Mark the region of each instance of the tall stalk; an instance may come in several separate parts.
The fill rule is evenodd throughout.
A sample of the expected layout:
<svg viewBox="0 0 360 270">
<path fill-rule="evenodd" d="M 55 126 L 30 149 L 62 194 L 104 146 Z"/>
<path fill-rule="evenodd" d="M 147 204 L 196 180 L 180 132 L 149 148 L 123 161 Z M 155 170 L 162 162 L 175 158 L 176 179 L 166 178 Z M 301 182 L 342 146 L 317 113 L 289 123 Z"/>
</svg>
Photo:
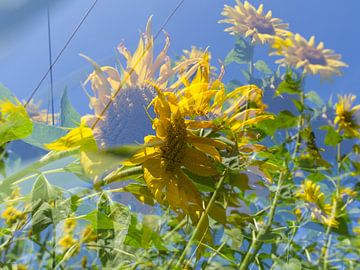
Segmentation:
<svg viewBox="0 0 360 270">
<path fill-rule="evenodd" d="M 219 191 L 221 187 L 222 186 L 226 176 L 227 170 L 225 170 L 225 171 L 218 181 L 216 188 L 204 212 L 202 214 L 187 244 L 183 250 L 174 268 L 175 269 L 180 269 L 180 267 L 186 256 L 188 251 L 191 247 L 195 239 L 198 235 L 200 228 L 203 226 L 206 219 L 208 215 L 209 210 L 212 206 L 215 201 Z"/>
<path fill-rule="evenodd" d="M 262 238 L 270 231 L 271 227 L 275 214 L 277 205 L 280 198 L 280 193 L 285 179 L 285 175 L 282 171 L 279 176 L 279 178 L 276 191 L 270 209 L 267 221 L 263 227 L 261 227 L 258 233 L 252 240 L 252 242 L 247 251 L 242 261 L 239 266 L 238 270 L 245 270 L 249 269 L 249 266 L 254 260 L 263 243 Z"/>
</svg>

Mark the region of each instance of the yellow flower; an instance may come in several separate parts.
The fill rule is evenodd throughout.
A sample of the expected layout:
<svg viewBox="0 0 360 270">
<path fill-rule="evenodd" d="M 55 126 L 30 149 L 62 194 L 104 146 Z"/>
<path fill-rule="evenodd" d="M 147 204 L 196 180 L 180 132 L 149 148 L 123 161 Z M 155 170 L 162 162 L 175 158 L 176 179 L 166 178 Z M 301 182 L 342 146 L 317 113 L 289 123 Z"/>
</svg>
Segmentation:
<svg viewBox="0 0 360 270">
<path fill-rule="evenodd" d="M 196 120 L 186 120 L 190 127 L 194 128 L 207 127 L 227 128 L 236 133 L 243 131 L 244 127 L 251 125 L 265 119 L 271 118 L 271 116 L 266 114 L 264 110 L 266 107 L 262 102 L 262 90 L 255 85 L 247 85 L 238 88 L 227 94 L 225 88 L 221 82 L 222 72 L 217 79 L 213 80 L 210 74 L 210 66 L 208 56 L 204 54 L 204 59 L 195 76 L 191 82 L 184 80 L 185 88 L 178 91 L 177 96 L 179 100 L 179 108 L 182 114 Z"/>
<path fill-rule="evenodd" d="M 355 101 L 356 97 L 355 95 L 349 95 L 339 96 L 339 100 L 335 107 L 336 116 L 333 123 L 337 124 L 340 130 L 344 131 L 346 136 L 355 137 L 360 137 L 359 129 L 360 131 L 360 105 L 352 107 L 352 103 Z"/>
<path fill-rule="evenodd" d="M 154 38 L 151 32 L 151 24 L 152 20 L 150 16 L 147 24 L 145 33 L 142 34 L 136 50 L 132 55 L 122 43 L 118 47 L 119 52 L 123 55 L 126 60 L 126 67 L 121 67 L 122 73 L 110 66 L 100 67 L 91 59 L 87 58 L 93 64 L 95 71 L 88 78 L 84 84 L 91 82 L 91 87 L 95 95 L 90 97 L 90 105 L 94 110 L 94 115 L 87 116 L 87 122 L 90 127 L 100 118 L 94 132 L 102 147 L 107 147 L 122 144 L 129 144 L 141 141 L 146 134 L 150 134 L 151 130 L 151 124 L 145 109 L 156 95 L 156 92 L 151 84 L 154 83 L 163 89 L 175 89 L 182 81 L 177 81 L 170 85 L 169 80 L 177 75 L 181 72 L 181 77 L 188 78 L 196 71 L 197 67 L 200 63 L 198 58 L 183 60 L 173 68 L 170 58 L 166 55 L 170 45 L 170 38 L 166 35 L 165 45 L 162 51 L 155 58 L 154 45 Z M 102 115 L 105 108 L 106 112 Z M 107 107 L 110 101 L 111 105 Z"/>
<path fill-rule="evenodd" d="M 301 186 L 300 190 L 297 192 L 297 196 L 305 201 L 310 203 L 314 203 L 318 205 L 322 205 L 324 203 L 325 197 L 324 193 L 321 192 L 320 187 L 320 186 L 313 182 L 309 180 L 306 180 Z"/>
<path fill-rule="evenodd" d="M 9 205 L 1 215 L 2 218 L 5 219 L 6 224 L 10 226 L 14 224 L 18 221 L 20 221 L 24 219 L 25 217 L 24 213 L 18 210 L 14 207 L 10 205 Z"/>
<path fill-rule="evenodd" d="M 59 241 L 59 245 L 65 250 L 67 250 L 75 246 L 74 253 L 77 253 L 79 251 L 80 247 L 77 240 L 74 239 L 71 235 L 67 234 L 66 235 L 62 237 Z"/>
<path fill-rule="evenodd" d="M 125 165 L 142 164 L 144 171 L 144 178 L 149 188 L 158 202 L 163 203 L 168 203 L 171 208 L 180 215 L 189 215 L 194 222 L 197 222 L 201 214 L 204 210 L 203 203 L 199 192 L 193 183 L 184 173 L 183 169 L 188 170 L 197 175 L 206 176 L 214 176 L 218 174 L 215 165 L 215 160 L 221 159 L 218 149 L 223 149 L 225 144 L 214 139 L 206 138 L 197 136 L 192 133 L 181 112 L 178 104 L 178 100 L 175 94 L 170 92 L 163 93 L 158 89 L 158 96 L 154 101 L 154 111 L 156 112 L 157 118 L 153 120 L 153 125 L 156 131 L 156 136 L 146 136 L 144 140 L 146 147 L 140 152 L 134 155 Z"/>
<path fill-rule="evenodd" d="M 334 75 L 341 75 L 340 68 L 348 66 L 345 63 L 341 61 L 341 55 L 335 53 L 331 50 L 324 48 L 323 42 L 320 42 L 317 46 L 315 43 L 315 38 L 313 35 L 308 41 L 298 33 L 294 35 L 289 35 L 281 42 L 277 41 L 275 44 L 273 55 L 279 55 L 283 57 L 275 62 L 283 66 L 297 68 L 302 68 L 304 74 L 313 74 L 311 75 L 319 74 L 323 78 L 330 78 Z"/>
<path fill-rule="evenodd" d="M 320 190 L 320 186 L 310 180 L 306 180 L 301 186 L 301 188 L 296 192 L 296 196 L 304 201 L 310 210 L 312 219 L 316 219 L 323 224 L 327 226 L 337 227 L 339 223 L 338 222 L 335 215 L 333 215 L 333 205 L 329 204 L 325 204 L 325 194 Z"/>
<path fill-rule="evenodd" d="M 19 270 L 27 270 L 28 269 L 26 265 L 22 264 L 18 264 L 16 269 Z"/>
<path fill-rule="evenodd" d="M 276 36 L 277 37 L 286 36 L 288 31 L 286 29 L 288 28 L 288 24 L 283 23 L 280 19 L 276 18 L 272 18 L 272 12 L 270 11 L 263 15 L 263 5 L 261 4 L 258 9 L 253 6 L 247 1 L 243 3 L 238 0 L 236 0 L 236 5 L 232 7 L 225 5 L 222 15 L 228 18 L 219 21 L 223 23 L 233 24 L 224 30 L 228 32 L 233 35 L 242 35 L 251 39 L 252 43 L 259 43 L 264 44 L 268 42 L 272 42 Z"/>
<path fill-rule="evenodd" d="M 73 232 L 76 226 L 77 222 L 76 220 L 72 218 L 69 218 L 64 221 L 64 232 L 69 233 Z"/>
</svg>

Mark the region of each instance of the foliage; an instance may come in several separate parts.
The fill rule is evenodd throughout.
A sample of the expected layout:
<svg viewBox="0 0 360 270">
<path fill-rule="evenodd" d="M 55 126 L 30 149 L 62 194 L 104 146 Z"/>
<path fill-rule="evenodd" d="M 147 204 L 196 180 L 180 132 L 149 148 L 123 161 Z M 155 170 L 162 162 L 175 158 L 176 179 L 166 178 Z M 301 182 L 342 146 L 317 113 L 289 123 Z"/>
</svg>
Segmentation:
<svg viewBox="0 0 360 270">
<path fill-rule="evenodd" d="M 94 129 L 97 121 L 89 123 L 87 116 L 81 116 L 71 103 L 66 90 L 61 99 L 60 121 L 58 126 L 37 122 L 6 88 L 0 86 L 0 196 L 2 206 L 0 236 L 0 267 L 16 269 L 247 269 L 360 269 L 360 186 L 359 105 L 353 105 L 354 96 L 340 97 L 336 105 L 322 100 L 316 92 L 306 90 L 305 81 L 308 75 L 291 66 L 285 69 L 269 64 L 263 59 L 254 61 L 256 44 L 253 40 L 267 41 L 272 47 L 291 46 L 287 39 L 274 41 L 273 36 L 255 31 L 236 36 L 235 47 L 226 55 L 225 64 L 240 67 L 239 76 L 226 85 L 210 64 L 210 52 L 193 49 L 173 71 L 179 72 L 180 83 L 150 83 L 142 77 L 140 89 L 157 92 L 146 108 L 141 107 L 146 113 L 154 130 L 144 137 L 144 144 L 105 146 Z M 116 84 L 123 74 L 110 67 L 96 67 L 96 72 L 90 74 L 96 97 L 91 97 L 90 104 L 105 105 L 98 100 L 114 100 L 119 91 L 104 87 Z M 16 169 L 10 141 L 20 140 L 49 152 L 31 163 Z M 145 43 L 153 46 L 151 38 L 139 43 L 139 52 L 145 51 Z M 253 7 L 246 1 L 240 8 L 251 11 Z M 131 76 L 131 62 L 128 58 L 126 75 Z M 91 118 L 101 120 L 97 110 Z M 285 26 L 277 24 L 283 35 Z M 139 74 L 149 74 L 138 67 Z M 137 85 L 136 75 L 130 83 Z M 261 17 L 263 7 L 256 13 Z M 238 81 L 244 79 L 247 83 L 243 85 Z M 147 36 L 152 38 L 147 25 Z M 100 96 L 100 90 L 107 94 Z"/>
</svg>

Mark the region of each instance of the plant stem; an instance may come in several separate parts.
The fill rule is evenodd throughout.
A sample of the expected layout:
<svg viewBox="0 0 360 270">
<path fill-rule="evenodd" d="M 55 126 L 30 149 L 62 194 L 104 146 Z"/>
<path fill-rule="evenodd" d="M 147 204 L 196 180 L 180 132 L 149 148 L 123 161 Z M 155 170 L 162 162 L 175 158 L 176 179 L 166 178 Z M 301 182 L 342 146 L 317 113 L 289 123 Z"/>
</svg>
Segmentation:
<svg viewBox="0 0 360 270">
<path fill-rule="evenodd" d="M 330 220 L 325 233 L 325 245 L 322 250 L 321 256 L 319 261 L 320 265 L 322 262 L 322 268 L 323 270 L 327 270 L 328 268 L 328 260 L 329 250 L 332 240 L 331 234 L 332 226 L 331 222 L 336 219 L 337 205 L 338 199 L 340 196 L 340 189 L 341 179 L 340 175 L 341 159 L 341 143 L 338 143 L 337 148 L 337 173 L 336 192 L 334 200 L 333 198 L 333 203 L 331 215 Z"/>
<path fill-rule="evenodd" d="M 98 188 L 99 188 L 108 184 L 109 184 L 126 179 L 131 176 L 144 173 L 143 172 L 143 168 L 140 164 L 140 166 L 133 167 L 128 169 L 125 169 L 121 168 L 113 172 L 108 175 L 103 179 L 102 180 L 95 183 L 95 187 Z"/>
<path fill-rule="evenodd" d="M 261 247 L 263 243 L 261 239 L 262 239 L 262 237 L 268 233 L 271 228 L 272 223 L 275 215 L 277 204 L 279 200 L 280 196 L 280 191 L 282 187 L 284 180 L 284 174 L 285 173 L 281 172 L 279 178 L 278 184 L 277 187 L 271 207 L 269 212 L 268 219 L 265 225 L 261 228 L 260 229 L 258 233 L 252 240 L 252 242 L 247 251 L 238 269 L 241 270 L 247 270 L 249 266 L 253 261 Z"/>
<path fill-rule="evenodd" d="M 180 267 L 186 256 L 188 251 L 191 247 L 193 242 L 198 235 L 200 228 L 204 225 L 204 221 L 205 221 L 208 215 L 209 210 L 213 204 L 224 181 L 227 171 L 226 169 L 225 171 L 218 181 L 216 188 L 205 210 L 202 214 L 198 222 L 192 235 L 187 244 L 182 252 L 178 261 L 173 269 L 180 269 Z"/>
<path fill-rule="evenodd" d="M 304 116 L 302 112 L 300 114 L 298 125 L 298 131 L 296 137 L 296 143 L 292 158 L 293 160 L 295 159 L 300 147 L 301 143 L 301 135 L 300 133 L 303 127 L 304 123 Z M 305 97 L 305 95 L 303 91 L 301 91 L 300 96 L 300 102 L 303 106 L 304 105 Z"/>
</svg>

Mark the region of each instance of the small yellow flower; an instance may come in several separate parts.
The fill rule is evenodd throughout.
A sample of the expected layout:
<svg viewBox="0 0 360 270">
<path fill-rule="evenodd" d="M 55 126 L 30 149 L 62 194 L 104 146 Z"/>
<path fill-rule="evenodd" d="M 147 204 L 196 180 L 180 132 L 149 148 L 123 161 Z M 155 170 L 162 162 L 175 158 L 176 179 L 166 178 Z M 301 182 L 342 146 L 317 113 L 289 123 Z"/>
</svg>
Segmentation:
<svg viewBox="0 0 360 270">
<path fill-rule="evenodd" d="M 353 229 L 353 232 L 356 234 L 360 236 L 360 227 L 357 227 Z"/>
<path fill-rule="evenodd" d="M 226 19 L 221 20 L 220 23 L 225 23 L 232 24 L 232 26 L 225 29 L 225 31 L 229 32 L 233 35 L 242 35 L 251 39 L 252 43 L 259 43 L 264 44 L 268 42 L 273 42 L 276 37 L 286 36 L 288 31 L 286 29 L 288 28 L 288 24 L 283 23 L 280 19 L 276 18 L 272 18 L 272 12 L 270 11 L 263 15 L 263 5 L 261 4 L 258 9 L 253 6 L 247 1 L 243 3 L 238 0 L 236 0 L 236 5 L 232 7 L 225 5 L 222 15 L 226 17 Z"/>
<path fill-rule="evenodd" d="M 340 130 L 344 131 L 346 136 L 355 137 L 360 137 L 360 105 L 352 107 L 353 102 L 355 101 L 356 97 L 355 95 L 350 95 L 339 96 L 339 100 L 335 107 L 336 116 L 333 123 L 337 124 Z"/>
<path fill-rule="evenodd" d="M 22 264 L 18 264 L 16 269 L 19 270 L 27 270 L 28 269 L 26 265 Z"/>
<path fill-rule="evenodd" d="M 64 225 L 64 232 L 69 233 L 73 232 L 76 226 L 77 222 L 75 219 L 69 218 L 65 220 Z"/>
<path fill-rule="evenodd" d="M 301 186 L 301 188 L 296 192 L 296 196 L 304 201 L 309 209 L 311 214 L 311 218 L 317 220 L 323 224 L 327 226 L 337 227 L 339 223 L 336 219 L 336 215 L 333 215 L 333 205 L 329 204 L 325 204 L 325 194 L 320 190 L 320 186 L 310 180 L 306 180 Z"/>
<path fill-rule="evenodd" d="M 340 193 L 342 196 L 346 196 L 355 197 L 357 194 L 357 192 L 348 187 L 344 188 L 342 188 L 340 192 Z"/>
<path fill-rule="evenodd" d="M 335 53 L 331 50 L 324 48 L 324 45 L 321 41 L 316 47 L 315 42 L 315 38 L 313 35 L 308 41 L 298 33 L 294 35 L 288 35 L 284 40 L 278 39 L 275 42 L 273 47 L 274 51 L 271 55 L 278 55 L 284 57 L 275 62 L 283 66 L 297 68 L 302 68 L 304 74 L 313 74 L 311 75 L 319 74 L 323 78 L 328 79 L 335 75 L 341 75 L 340 68 L 348 66 L 345 63 L 341 61 L 341 55 Z"/>
<path fill-rule="evenodd" d="M 314 203 L 318 205 L 322 205 L 325 199 L 325 195 L 320 190 L 320 186 L 313 182 L 309 180 L 306 180 L 301 186 L 300 190 L 297 192 L 297 196 L 305 201 L 310 203 Z"/>
<path fill-rule="evenodd" d="M 77 240 L 74 239 L 71 235 L 67 234 L 66 235 L 62 237 L 59 241 L 59 245 L 65 250 L 69 250 L 67 249 L 73 248 L 73 254 L 74 254 L 78 253 L 80 249 L 80 245 L 79 245 Z"/>
<path fill-rule="evenodd" d="M 302 213 L 301 209 L 297 208 L 295 211 L 295 214 L 298 220 L 299 218 L 300 220 Z"/>
<path fill-rule="evenodd" d="M 14 207 L 10 205 L 11 206 L 8 206 L 2 214 L 1 216 L 4 220 L 5 219 L 6 224 L 10 226 L 17 222 L 18 221 L 24 219 L 25 217 L 24 213 L 18 210 Z"/>
</svg>

